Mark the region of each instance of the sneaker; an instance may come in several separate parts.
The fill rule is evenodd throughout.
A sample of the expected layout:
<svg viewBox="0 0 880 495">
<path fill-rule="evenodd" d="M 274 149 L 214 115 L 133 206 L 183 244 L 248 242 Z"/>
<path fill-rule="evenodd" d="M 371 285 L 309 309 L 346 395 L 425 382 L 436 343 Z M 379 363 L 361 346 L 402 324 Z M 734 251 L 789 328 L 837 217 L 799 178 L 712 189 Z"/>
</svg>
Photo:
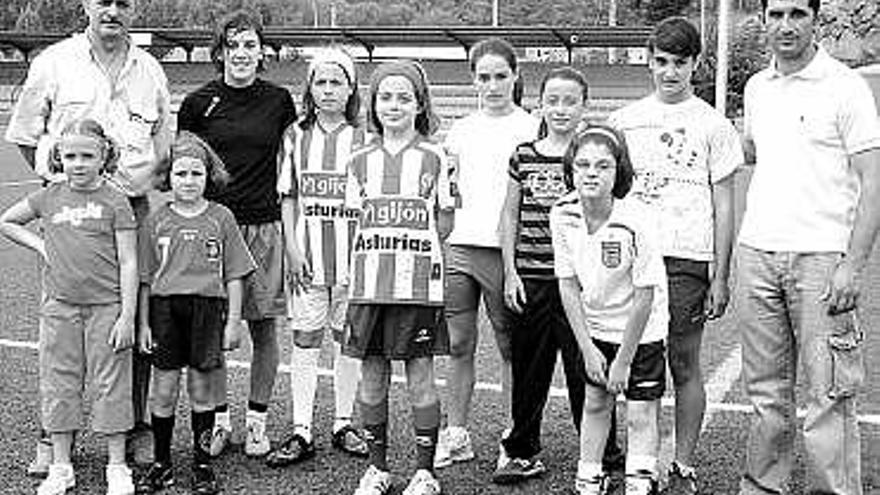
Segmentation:
<svg viewBox="0 0 880 495">
<path fill-rule="evenodd" d="M 606 482 L 607 478 L 604 474 L 593 478 L 585 478 L 577 477 L 575 481 L 575 492 L 579 495 L 605 495 L 606 493 L 610 493 L 607 489 Z"/>
<path fill-rule="evenodd" d="M 171 464 L 158 462 L 154 462 L 143 476 L 139 478 L 135 487 L 135 491 L 138 495 L 145 494 L 151 494 L 169 488 L 175 484 L 175 481 Z"/>
<path fill-rule="evenodd" d="M 510 458 L 504 465 L 497 469 L 493 475 L 492 481 L 497 484 L 514 484 L 539 476 L 545 472 L 546 468 L 540 460 L 532 459 Z"/>
<path fill-rule="evenodd" d="M 383 495 L 389 493 L 392 487 L 392 481 L 390 472 L 380 470 L 376 467 L 371 465 L 360 480 L 358 487 L 355 491 L 353 495 Z"/>
<path fill-rule="evenodd" d="M 439 495 L 441 491 L 440 485 L 434 474 L 426 469 L 418 469 L 415 474 L 404 491 L 402 495 Z"/>
<path fill-rule="evenodd" d="M 444 468 L 449 466 L 456 462 L 464 462 L 474 459 L 475 455 L 468 431 L 462 427 L 448 427 L 440 431 L 436 448 L 434 464 L 434 468 Z"/>
<path fill-rule="evenodd" d="M 47 477 L 42 481 L 37 490 L 37 495 L 64 495 L 67 490 L 75 486 L 75 476 L 72 464 L 50 464 L 48 471 Z"/>
<path fill-rule="evenodd" d="M 696 472 L 693 468 L 684 468 L 677 462 L 673 462 L 668 472 L 668 483 L 662 493 L 665 495 L 698 495 L 697 485 Z"/>
<path fill-rule="evenodd" d="M 246 417 L 246 423 L 247 431 L 245 443 L 245 452 L 247 456 L 258 457 L 265 456 L 271 449 L 270 442 L 265 432 L 265 413 L 259 413 L 252 411 L 248 411 Z"/>
<path fill-rule="evenodd" d="M 284 467 L 316 457 L 316 449 L 313 441 L 309 442 L 301 434 L 295 433 L 267 455 L 266 460 L 267 466 L 275 468 Z"/>
<path fill-rule="evenodd" d="M 232 434 L 230 430 L 219 425 L 215 425 L 212 432 L 211 442 L 209 452 L 212 457 L 217 457 L 221 455 L 229 443 Z"/>
<path fill-rule="evenodd" d="M 135 491 L 131 470 L 126 464 L 111 464 L 106 467 L 106 474 L 107 488 L 106 495 L 134 495 Z"/>
<path fill-rule="evenodd" d="M 214 472 L 210 465 L 202 464 L 193 466 L 193 477 L 191 493 L 194 495 L 214 495 L 220 492 Z"/>
<path fill-rule="evenodd" d="M 625 495 L 657 495 L 657 483 L 653 476 L 649 473 L 644 473 L 640 472 L 636 474 L 627 474 L 625 481 L 626 486 L 625 491 Z"/>
<path fill-rule="evenodd" d="M 44 478 L 49 474 L 49 467 L 52 462 L 53 454 L 53 449 L 51 441 L 47 438 L 40 438 L 37 443 L 34 457 L 27 468 L 27 474 L 29 477 Z"/>
</svg>

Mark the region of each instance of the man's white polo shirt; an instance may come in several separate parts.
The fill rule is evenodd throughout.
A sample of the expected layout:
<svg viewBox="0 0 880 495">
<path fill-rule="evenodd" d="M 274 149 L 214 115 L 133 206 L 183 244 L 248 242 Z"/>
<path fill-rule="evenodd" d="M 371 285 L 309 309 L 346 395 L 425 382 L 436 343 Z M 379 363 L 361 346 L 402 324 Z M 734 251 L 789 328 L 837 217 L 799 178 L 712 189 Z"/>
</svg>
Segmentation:
<svg viewBox="0 0 880 495">
<path fill-rule="evenodd" d="M 68 123 L 78 119 L 91 118 L 99 122 L 120 147 L 121 159 L 115 179 L 128 195 L 140 195 L 150 189 L 156 157 L 153 138 L 163 126 L 169 126 L 170 98 L 165 74 L 157 60 L 142 49 L 132 45 L 117 80 L 113 82 L 93 55 L 90 41 L 85 33 L 78 33 L 47 48 L 33 60 L 7 129 L 6 139 L 15 144 L 36 147 L 35 170 L 43 177 L 49 177 L 48 158 L 50 149 Z"/>
<path fill-rule="evenodd" d="M 572 192 L 560 199 L 550 212 L 550 224 L 552 233 L 556 276 L 561 279 L 576 277 L 581 287 L 581 296 L 588 326 L 592 337 L 606 342 L 621 343 L 626 326 L 632 314 L 635 288 L 653 287 L 654 292 L 651 312 L 640 343 L 656 342 L 665 339 L 668 325 L 667 278 L 659 246 L 659 236 L 650 226 L 657 224 L 646 219 L 653 217 L 635 200 L 616 200 L 610 218 L 593 234 L 588 233 L 578 192 Z"/>
<path fill-rule="evenodd" d="M 745 91 L 745 136 L 754 142 L 757 159 L 747 197 L 746 210 L 739 238 L 740 243 L 760 250 L 791 252 L 845 252 L 848 245 L 859 194 L 858 178 L 850 165 L 850 156 L 880 146 L 880 132 L 873 97 L 867 84 L 857 73 L 829 56 L 820 46 L 812 61 L 799 72 L 784 76 L 774 69 L 775 64 L 753 76 L 748 82 Z"/>
</svg>

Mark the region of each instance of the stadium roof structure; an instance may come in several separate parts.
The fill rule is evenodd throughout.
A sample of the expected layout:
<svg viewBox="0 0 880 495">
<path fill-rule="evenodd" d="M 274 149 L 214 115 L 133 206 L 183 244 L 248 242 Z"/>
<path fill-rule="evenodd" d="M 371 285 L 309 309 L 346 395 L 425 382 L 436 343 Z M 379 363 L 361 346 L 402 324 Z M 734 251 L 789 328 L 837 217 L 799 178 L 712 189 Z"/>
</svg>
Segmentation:
<svg viewBox="0 0 880 495">
<path fill-rule="evenodd" d="M 382 27 L 277 27 L 267 26 L 264 31 L 267 44 L 277 50 L 284 46 L 300 47 L 325 45 L 329 43 L 344 43 L 357 44 L 366 50 L 371 59 L 376 47 L 403 46 L 462 47 L 465 51 L 479 40 L 492 36 L 503 37 L 518 47 L 565 47 L 571 59 L 572 49 L 582 47 L 643 47 L 652 29 L 648 26 L 563 26 L 559 27 L 537 26 L 515 26 L 497 27 L 475 26 L 404 26 Z M 211 45 L 213 32 L 205 29 L 155 28 L 133 28 L 131 32 L 137 43 L 162 49 L 181 47 L 189 54 L 196 47 Z M 10 46 L 20 51 L 27 59 L 33 50 L 38 49 L 67 37 L 70 33 L 32 33 L 12 31 L 0 31 L 0 45 Z"/>
</svg>

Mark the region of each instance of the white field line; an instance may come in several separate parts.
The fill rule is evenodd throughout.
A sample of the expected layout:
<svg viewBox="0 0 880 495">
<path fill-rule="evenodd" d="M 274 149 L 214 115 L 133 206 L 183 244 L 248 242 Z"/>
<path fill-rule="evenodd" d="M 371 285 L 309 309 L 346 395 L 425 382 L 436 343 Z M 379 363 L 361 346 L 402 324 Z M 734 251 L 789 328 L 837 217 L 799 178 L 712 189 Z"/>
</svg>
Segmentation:
<svg viewBox="0 0 880 495">
<path fill-rule="evenodd" d="M 707 391 L 707 410 L 704 425 L 708 424 L 712 416 L 718 412 L 746 414 L 750 413 L 752 409 L 749 405 L 723 402 L 724 394 L 722 390 L 726 393 L 725 382 L 728 389 L 732 383 L 729 377 L 734 367 L 738 370 L 734 375 L 734 380 L 738 377 L 739 355 L 738 350 L 728 355 L 724 362 L 713 375 L 706 387 Z M 4 339 L 0 339 L 0 347 L 32 350 L 37 351 L 37 342 Z M 880 413 L 875 414 L 863 414 L 858 416 L 860 423 L 875 426 L 880 426 Z M 475 389 L 480 391 L 501 392 L 500 384 L 485 382 L 476 382 Z M 568 398 L 564 387 L 551 387 L 550 396 L 558 398 Z M 246 369 L 250 367 L 249 363 L 236 360 L 231 360 L 227 363 L 230 368 Z M 318 372 L 319 376 L 333 377 L 333 369 L 320 368 Z M 672 397 L 664 397 L 661 402 L 663 407 L 670 408 L 674 405 Z M 392 378 L 393 383 L 405 383 L 405 377 L 395 374 Z M 290 372 L 289 364 L 281 364 L 278 371 L 286 374 Z M 446 380 L 441 378 L 436 381 L 437 385 L 443 388 L 446 384 Z M 797 414 L 800 418 L 805 416 L 805 410 L 798 410 Z"/>
</svg>

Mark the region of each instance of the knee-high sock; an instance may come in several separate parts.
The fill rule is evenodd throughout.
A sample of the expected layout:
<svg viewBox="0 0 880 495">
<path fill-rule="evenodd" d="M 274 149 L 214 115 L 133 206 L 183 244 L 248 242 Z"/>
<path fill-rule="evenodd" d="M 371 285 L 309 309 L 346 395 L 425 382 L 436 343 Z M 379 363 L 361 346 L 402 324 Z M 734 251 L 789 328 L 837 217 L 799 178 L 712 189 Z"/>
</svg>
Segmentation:
<svg viewBox="0 0 880 495">
<path fill-rule="evenodd" d="M 338 430 L 350 422 L 353 415 L 354 403 L 360 379 L 360 363 L 357 359 L 344 355 L 340 344 L 334 342 L 334 378 L 335 400 L 335 411 L 334 432 Z"/>
<path fill-rule="evenodd" d="M 175 420 L 175 414 L 168 417 L 161 417 L 153 414 L 151 419 L 153 438 L 154 461 L 169 465 L 171 461 L 171 446 Z"/>
<path fill-rule="evenodd" d="M 193 461 L 195 465 L 205 465 L 210 463 L 211 459 L 210 453 L 211 437 L 214 426 L 215 416 L 213 411 L 207 411 L 203 412 L 191 411 L 191 423 L 193 439 Z"/>
<path fill-rule="evenodd" d="M 291 355 L 291 385 L 293 408 L 293 420 L 296 432 L 304 436 L 306 441 L 311 441 L 314 406 L 318 375 L 317 365 L 320 349 L 302 348 L 294 344 Z"/>
<path fill-rule="evenodd" d="M 388 471 L 387 460 L 387 426 L 388 402 L 387 397 L 378 404 L 370 405 L 363 402 L 360 403 L 369 451 L 369 460 L 370 464 L 383 471 Z"/>
<path fill-rule="evenodd" d="M 432 404 L 422 407 L 413 407 L 413 414 L 416 439 L 417 465 L 417 469 L 426 469 L 433 472 L 433 467 L 440 421 L 440 403 L 437 401 Z"/>
</svg>

